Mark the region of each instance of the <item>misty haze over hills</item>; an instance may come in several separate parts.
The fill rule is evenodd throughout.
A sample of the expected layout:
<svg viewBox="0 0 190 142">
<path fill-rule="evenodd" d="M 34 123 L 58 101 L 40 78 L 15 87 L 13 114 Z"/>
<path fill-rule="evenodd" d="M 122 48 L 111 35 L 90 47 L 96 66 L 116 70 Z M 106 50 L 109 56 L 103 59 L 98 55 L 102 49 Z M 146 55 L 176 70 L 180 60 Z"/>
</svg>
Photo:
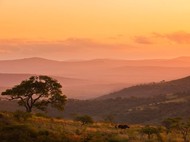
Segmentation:
<svg viewBox="0 0 190 142">
<path fill-rule="evenodd" d="M 102 121 L 105 117 L 110 115 L 114 116 L 115 122 L 137 124 L 141 123 L 146 124 L 159 124 L 166 118 L 173 117 L 177 117 L 190 118 L 190 112 L 189 108 L 190 104 L 190 86 L 189 88 L 190 80 L 190 76 L 186 77 L 175 80 L 169 81 L 164 81 L 156 83 L 143 84 L 134 86 L 103 96 L 96 98 L 97 99 L 84 100 L 68 99 L 63 113 L 54 109 L 48 109 L 48 115 L 55 117 L 63 117 L 66 119 L 72 119 L 76 115 L 90 115 L 96 120 Z M 15 100 L 10 102 L 2 100 L 0 104 L 0 111 L 14 111 L 18 109 L 23 111 L 23 108 L 18 106 Z"/>
<path fill-rule="evenodd" d="M 34 74 L 39 75 L 49 75 L 57 79 L 63 86 L 63 92 L 70 98 L 86 99 L 91 98 L 97 97 L 103 95 L 137 84 L 153 82 L 159 82 L 163 80 L 171 80 L 184 77 L 190 75 L 190 57 L 178 57 L 180 58 L 169 59 L 135 60 L 123 60 L 103 59 L 99 59 L 84 61 L 57 61 L 49 60 L 41 58 L 30 58 L 14 60 L 4 60 L 0 61 L 0 91 L 13 86 L 19 83 L 23 80 Z"/>
</svg>

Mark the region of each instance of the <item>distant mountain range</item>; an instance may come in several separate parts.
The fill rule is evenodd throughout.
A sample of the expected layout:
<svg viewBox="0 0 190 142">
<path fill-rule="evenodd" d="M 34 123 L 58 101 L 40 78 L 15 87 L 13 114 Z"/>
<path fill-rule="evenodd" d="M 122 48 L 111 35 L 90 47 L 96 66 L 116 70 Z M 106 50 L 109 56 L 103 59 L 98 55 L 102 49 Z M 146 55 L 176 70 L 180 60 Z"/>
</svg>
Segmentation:
<svg viewBox="0 0 190 142">
<path fill-rule="evenodd" d="M 27 78 L 32 74 L 43 75 L 48 75 L 53 76 L 61 82 L 63 86 L 63 89 L 67 96 L 70 98 L 86 99 L 93 98 L 106 94 L 137 84 L 148 83 L 153 81 L 158 82 L 164 80 L 171 80 L 182 77 L 190 75 L 190 57 L 178 57 L 180 58 L 169 59 L 135 60 L 125 60 L 103 59 L 99 59 L 83 61 L 57 61 L 49 60 L 41 58 L 29 58 L 14 60 L 0 60 L 0 90 L 2 88 L 11 87 L 16 84 Z"/>
</svg>

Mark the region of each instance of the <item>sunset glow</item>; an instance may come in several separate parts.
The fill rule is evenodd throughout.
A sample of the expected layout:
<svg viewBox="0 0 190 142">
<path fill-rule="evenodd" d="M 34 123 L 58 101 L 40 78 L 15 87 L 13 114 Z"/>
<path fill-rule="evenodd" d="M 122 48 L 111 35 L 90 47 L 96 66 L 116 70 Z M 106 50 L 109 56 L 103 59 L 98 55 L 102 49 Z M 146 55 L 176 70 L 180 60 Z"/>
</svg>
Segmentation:
<svg viewBox="0 0 190 142">
<path fill-rule="evenodd" d="M 188 0 L 124 0 L 52 0 L 40 0 L 36 1 L 32 0 L 0 0 L 0 59 L 10 59 L 35 56 L 59 60 L 105 58 L 139 59 L 150 58 L 171 58 L 179 56 L 190 56 L 190 7 L 189 9 L 190 1 Z"/>
</svg>

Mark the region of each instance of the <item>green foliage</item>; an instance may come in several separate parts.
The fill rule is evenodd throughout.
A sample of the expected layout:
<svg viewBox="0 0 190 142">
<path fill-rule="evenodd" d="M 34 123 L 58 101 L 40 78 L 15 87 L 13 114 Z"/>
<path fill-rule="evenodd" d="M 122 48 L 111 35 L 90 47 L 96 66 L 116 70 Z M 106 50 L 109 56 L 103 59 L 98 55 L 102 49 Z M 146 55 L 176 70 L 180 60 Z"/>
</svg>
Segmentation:
<svg viewBox="0 0 190 142">
<path fill-rule="evenodd" d="M 77 116 L 73 119 L 76 121 L 79 121 L 83 124 L 81 125 L 89 124 L 94 122 L 92 118 L 93 117 L 91 117 L 87 115 L 80 115 L 82 116 Z"/>
<path fill-rule="evenodd" d="M 18 100 L 18 104 L 25 107 L 25 108 L 27 112 L 31 112 L 34 107 L 43 111 L 45 111 L 47 108 L 49 104 L 53 107 L 59 110 L 63 110 L 64 109 L 64 105 L 66 101 L 66 96 L 62 94 L 61 88 L 62 88 L 61 84 L 57 82 L 58 81 L 51 78 L 52 77 L 44 76 L 32 76 L 27 80 L 23 81 L 18 85 L 17 85 L 11 89 L 8 89 L 4 92 L 2 92 L 2 95 L 5 95 L 10 97 L 10 100 Z"/>
</svg>

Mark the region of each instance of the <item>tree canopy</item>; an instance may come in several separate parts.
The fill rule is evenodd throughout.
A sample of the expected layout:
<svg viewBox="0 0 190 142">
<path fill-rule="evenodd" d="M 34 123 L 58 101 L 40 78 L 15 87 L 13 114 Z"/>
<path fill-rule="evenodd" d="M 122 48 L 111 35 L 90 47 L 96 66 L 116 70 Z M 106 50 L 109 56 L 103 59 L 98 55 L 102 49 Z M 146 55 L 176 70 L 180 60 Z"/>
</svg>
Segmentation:
<svg viewBox="0 0 190 142">
<path fill-rule="evenodd" d="M 88 115 L 79 115 L 81 116 L 77 116 L 73 119 L 76 121 L 78 121 L 82 123 L 82 125 L 93 123 L 93 121 L 92 117 L 91 117 Z"/>
<path fill-rule="evenodd" d="M 33 108 L 36 108 L 41 110 L 44 111 L 47 109 L 48 105 L 50 105 L 55 108 L 59 110 L 63 110 L 66 100 L 66 96 L 64 95 L 63 94 L 61 89 L 62 87 L 60 83 L 58 83 L 58 81 L 48 76 L 33 76 L 26 80 L 22 81 L 19 85 L 17 85 L 11 89 L 8 89 L 1 94 L 9 97 L 9 100 L 18 100 L 18 104 L 21 106 L 24 106 L 27 112 L 31 112 Z"/>
</svg>

